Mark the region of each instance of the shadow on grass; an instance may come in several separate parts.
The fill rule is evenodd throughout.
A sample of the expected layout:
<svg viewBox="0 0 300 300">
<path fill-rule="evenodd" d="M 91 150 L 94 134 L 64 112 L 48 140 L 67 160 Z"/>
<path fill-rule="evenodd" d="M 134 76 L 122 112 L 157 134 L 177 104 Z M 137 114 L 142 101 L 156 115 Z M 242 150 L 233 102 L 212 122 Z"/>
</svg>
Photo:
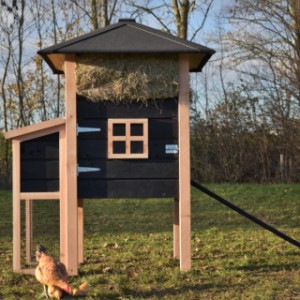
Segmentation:
<svg viewBox="0 0 300 300">
<path fill-rule="evenodd" d="M 204 284 L 190 285 L 186 285 L 181 287 L 175 288 L 165 288 L 159 289 L 155 288 L 148 291 L 143 291 L 136 288 L 124 288 L 123 291 L 124 295 L 128 296 L 132 299 L 149 299 L 158 298 L 156 299 L 171 297 L 176 297 L 174 296 L 182 297 L 182 299 L 187 299 L 190 297 L 194 298 L 200 295 L 197 293 L 206 292 L 210 290 L 218 290 L 219 293 L 228 288 L 228 286 L 224 285 L 220 285 L 211 283 L 206 283 Z M 234 288 L 234 285 L 229 287 L 232 288 Z M 239 288 L 241 288 L 241 284 L 239 284 Z M 117 298 L 110 298 L 113 299 L 119 299 Z"/>
<path fill-rule="evenodd" d="M 282 264 L 275 264 L 277 265 L 271 264 L 258 264 L 256 265 L 254 264 L 242 266 L 238 266 L 236 267 L 230 268 L 231 270 L 246 271 L 265 272 L 270 272 L 292 271 L 297 270 L 299 269 L 299 265 L 298 263 L 294 263 L 286 264 L 288 263 L 284 263 Z"/>
<path fill-rule="evenodd" d="M 203 291 L 209 290 L 213 288 L 219 288 L 212 284 L 204 284 L 202 285 L 185 286 L 178 288 L 168 288 L 156 289 L 152 289 L 148 291 L 139 290 L 138 288 L 133 288 L 123 287 L 121 294 L 117 293 L 112 293 L 108 295 L 105 295 L 101 292 L 93 295 L 100 299 L 113 299 L 111 300 L 120 299 L 120 295 L 122 295 L 126 297 L 130 297 L 130 299 L 149 299 L 158 298 L 156 299 L 167 297 L 178 296 L 182 296 L 182 299 L 187 299 L 185 293 L 197 293 Z"/>
</svg>

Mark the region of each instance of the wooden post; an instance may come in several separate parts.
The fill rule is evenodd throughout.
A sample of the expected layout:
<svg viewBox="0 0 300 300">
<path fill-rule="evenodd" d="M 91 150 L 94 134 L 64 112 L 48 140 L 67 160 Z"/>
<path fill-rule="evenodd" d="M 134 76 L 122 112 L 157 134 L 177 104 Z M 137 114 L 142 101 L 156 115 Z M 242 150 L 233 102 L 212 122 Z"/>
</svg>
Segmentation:
<svg viewBox="0 0 300 300">
<path fill-rule="evenodd" d="M 173 202 L 173 255 L 174 259 L 180 259 L 180 247 L 179 228 L 179 200 L 175 198 Z"/>
<path fill-rule="evenodd" d="M 27 200 L 29 199 L 25 200 L 26 212 L 26 262 L 28 265 L 32 264 L 31 256 L 32 250 L 32 229 L 33 231 L 32 224 L 32 200 Z"/>
<path fill-rule="evenodd" d="M 66 239 L 67 233 L 67 218 L 65 210 L 66 208 L 66 178 L 67 174 L 66 169 L 66 137 L 65 128 L 59 131 L 59 189 L 60 193 L 59 197 L 60 215 L 60 261 L 66 265 L 67 263 L 66 259 L 67 247 Z"/>
<path fill-rule="evenodd" d="M 76 69 L 75 55 L 71 54 L 67 54 L 65 58 L 65 90 L 66 122 L 65 153 L 65 166 L 66 170 L 65 179 L 66 180 L 63 194 L 66 195 L 61 199 L 63 207 L 62 211 L 65 216 L 66 236 L 66 248 L 65 259 L 67 270 L 70 275 L 77 275 L 78 271 L 78 214 L 77 207 L 78 203 L 77 190 L 77 135 L 76 112 L 76 88 L 75 67 Z"/>
<path fill-rule="evenodd" d="M 83 199 L 78 199 L 78 263 L 80 264 L 84 262 L 84 214 L 83 203 Z"/>
<path fill-rule="evenodd" d="M 13 270 L 17 272 L 21 270 L 21 218 L 20 183 L 20 140 L 12 140 L 13 166 L 13 222 Z"/>
<path fill-rule="evenodd" d="M 190 119 L 189 115 L 190 111 L 189 92 L 189 56 L 182 54 L 179 58 L 179 98 L 178 117 L 179 149 L 179 226 L 180 248 L 180 270 L 189 270 L 191 267 L 191 225 L 190 182 Z"/>
</svg>

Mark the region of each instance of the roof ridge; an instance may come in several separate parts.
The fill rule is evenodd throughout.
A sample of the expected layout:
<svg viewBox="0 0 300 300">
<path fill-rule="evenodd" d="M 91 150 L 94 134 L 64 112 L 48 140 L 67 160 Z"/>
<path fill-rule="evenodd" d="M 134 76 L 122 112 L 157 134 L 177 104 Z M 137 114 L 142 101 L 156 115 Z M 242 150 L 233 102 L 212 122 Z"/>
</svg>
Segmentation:
<svg viewBox="0 0 300 300">
<path fill-rule="evenodd" d="M 86 33 L 80 36 L 75 37 L 70 39 L 56 44 L 40 50 L 39 49 L 38 54 L 46 54 L 54 48 L 55 50 L 54 52 L 77 43 L 77 42 L 81 42 L 107 32 L 126 26 L 126 23 L 116 23 L 100 29 Z M 57 47 L 60 43 L 61 45 L 58 49 Z"/>
<path fill-rule="evenodd" d="M 178 41 L 175 41 L 174 38 L 176 36 L 172 36 L 172 38 L 165 36 L 160 35 L 159 33 L 155 33 L 145 29 L 141 28 L 139 27 L 141 26 L 132 26 L 131 24 L 127 24 L 127 26 L 133 27 L 144 32 L 151 34 L 160 38 L 162 38 L 169 41 L 185 46 L 194 50 L 199 50 L 195 47 L 193 47 L 188 45 L 183 42 L 185 41 L 189 42 L 187 40 L 181 39 L 183 40 L 182 42 Z M 164 32 L 160 32 L 163 34 L 164 34 Z M 178 38 L 177 36 L 176 38 Z"/>
</svg>

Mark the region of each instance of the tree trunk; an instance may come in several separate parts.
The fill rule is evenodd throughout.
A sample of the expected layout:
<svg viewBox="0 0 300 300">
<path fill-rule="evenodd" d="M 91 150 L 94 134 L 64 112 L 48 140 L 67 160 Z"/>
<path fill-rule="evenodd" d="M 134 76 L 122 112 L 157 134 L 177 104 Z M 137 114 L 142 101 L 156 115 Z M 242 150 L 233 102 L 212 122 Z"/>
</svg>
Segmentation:
<svg viewBox="0 0 300 300">
<path fill-rule="evenodd" d="M 100 28 L 102 28 L 108 25 L 108 0 L 101 0 L 100 3 L 100 11 L 101 9 L 100 18 Z"/>
<path fill-rule="evenodd" d="M 91 17 L 92 29 L 95 30 L 99 29 L 98 18 L 98 11 L 97 0 L 91 0 Z"/>
<path fill-rule="evenodd" d="M 295 67 L 296 75 L 296 81 L 297 79 L 296 85 L 298 88 L 298 102 L 300 105 L 300 0 L 290 0 L 289 2 L 291 14 L 293 31 L 294 33 L 295 53 L 295 59 L 296 69 Z"/>
<path fill-rule="evenodd" d="M 184 0 L 180 1 L 176 0 L 172 0 L 172 4 L 175 18 L 177 27 L 177 36 L 184 39 L 187 39 L 188 31 L 188 19 L 190 3 L 189 0 Z"/>
<path fill-rule="evenodd" d="M 24 88 L 22 72 L 23 49 L 23 41 L 24 35 L 23 37 L 24 29 L 24 18 L 25 4 L 25 0 L 21 0 L 21 4 L 20 15 L 18 19 L 18 50 L 17 71 L 16 77 L 17 81 L 17 85 L 19 102 L 19 113 L 21 125 L 28 125 L 28 121 L 26 120 L 24 100 Z"/>
</svg>

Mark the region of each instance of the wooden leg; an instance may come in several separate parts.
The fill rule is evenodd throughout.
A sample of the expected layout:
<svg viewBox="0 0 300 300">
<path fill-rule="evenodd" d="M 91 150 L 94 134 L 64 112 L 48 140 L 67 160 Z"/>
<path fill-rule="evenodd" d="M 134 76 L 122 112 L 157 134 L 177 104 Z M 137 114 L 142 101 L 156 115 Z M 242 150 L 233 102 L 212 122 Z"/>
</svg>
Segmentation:
<svg viewBox="0 0 300 300">
<path fill-rule="evenodd" d="M 185 55 L 179 55 L 179 88 L 180 86 L 179 94 L 178 117 L 179 147 L 179 208 L 180 252 L 180 266 L 181 270 L 189 270 L 191 267 L 191 229 L 190 184 L 190 119 L 189 115 L 190 111 L 189 91 L 189 58 Z"/>
<path fill-rule="evenodd" d="M 179 201 L 178 199 L 174 199 L 173 206 L 173 255 L 174 259 L 180 259 L 180 255 L 179 230 Z"/>
<path fill-rule="evenodd" d="M 12 144 L 13 158 L 13 270 L 18 273 L 21 269 L 21 210 L 20 187 L 20 142 L 17 140 L 13 140 Z"/>
<path fill-rule="evenodd" d="M 25 215 L 26 219 L 26 262 L 29 266 L 32 262 L 31 258 L 32 248 L 32 200 L 25 200 L 25 204 L 26 208 L 25 207 L 26 213 Z"/>
<path fill-rule="evenodd" d="M 75 55 L 71 54 L 67 54 L 65 57 L 64 69 L 65 77 L 65 98 L 66 108 L 65 117 L 66 121 L 65 126 L 65 150 L 63 155 L 65 155 L 65 179 L 64 190 L 65 197 L 63 205 L 65 206 L 64 210 L 66 219 L 66 266 L 69 275 L 78 275 L 78 207 L 77 184 L 77 138 L 76 131 L 77 133 L 76 112 L 76 64 Z"/>
<path fill-rule="evenodd" d="M 179 224 L 180 232 L 180 269 L 183 270 L 187 270 L 191 269 L 191 223 L 190 210 L 189 199 L 184 199 L 186 200 L 180 199 L 179 202 L 179 212 L 180 216 L 179 220 L 180 226 Z"/>
<path fill-rule="evenodd" d="M 66 265 L 67 261 L 66 260 L 66 255 L 67 251 L 66 247 L 67 247 L 66 241 L 67 223 L 65 210 L 65 206 L 63 203 L 64 200 L 65 202 L 65 197 L 61 197 L 60 200 L 60 261 Z"/>
<path fill-rule="evenodd" d="M 60 261 L 66 265 L 67 265 L 67 223 L 66 206 L 65 202 L 66 202 L 66 160 L 65 152 L 66 150 L 65 135 L 65 130 L 61 130 L 59 134 L 59 150 L 60 178 L 60 197 L 59 201 L 60 211 Z"/>
<path fill-rule="evenodd" d="M 84 216 L 83 203 L 83 199 L 78 199 L 78 263 L 80 264 L 84 262 Z"/>
</svg>

